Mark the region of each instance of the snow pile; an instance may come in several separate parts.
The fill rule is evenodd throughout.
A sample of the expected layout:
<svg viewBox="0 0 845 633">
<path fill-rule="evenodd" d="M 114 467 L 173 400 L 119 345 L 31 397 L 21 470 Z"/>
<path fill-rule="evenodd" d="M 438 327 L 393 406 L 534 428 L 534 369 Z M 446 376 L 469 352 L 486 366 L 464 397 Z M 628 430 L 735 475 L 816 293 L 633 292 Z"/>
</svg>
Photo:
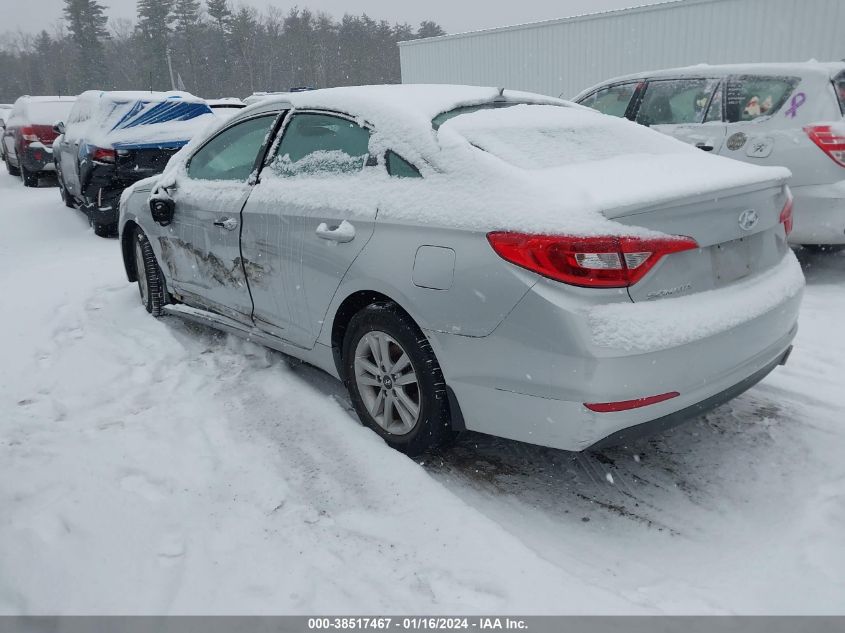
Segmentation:
<svg viewBox="0 0 845 633">
<path fill-rule="evenodd" d="M 698 293 L 693 295 L 635 303 L 616 303 L 601 305 L 590 309 L 588 316 L 593 341 L 596 345 L 632 351 L 657 351 L 704 339 L 752 320 L 772 310 L 801 291 L 805 283 L 801 267 L 791 250 L 777 266 L 762 273 L 734 283 L 727 287 Z M 702 311 L 701 306 L 706 305 L 708 310 Z"/>
</svg>

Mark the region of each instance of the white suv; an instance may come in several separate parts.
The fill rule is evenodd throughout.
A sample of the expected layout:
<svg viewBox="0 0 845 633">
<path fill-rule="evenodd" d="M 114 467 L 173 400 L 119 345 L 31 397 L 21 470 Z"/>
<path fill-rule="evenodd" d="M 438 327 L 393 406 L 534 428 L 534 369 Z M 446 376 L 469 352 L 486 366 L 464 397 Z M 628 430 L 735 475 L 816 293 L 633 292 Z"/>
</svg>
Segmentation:
<svg viewBox="0 0 845 633">
<path fill-rule="evenodd" d="M 786 166 L 794 173 L 790 185 L 794 198 L 795 225 L 789 240 L 796 245 L 845 245 L 845 69 L 845 62 L 828 63 L 808 62 L 787 64 L 702 65 L 630 75 L 606 81 L 579 94 L 572 100 L 607 114 L 631 119 L 708 151 L 754 164 Z"/>
</svg>

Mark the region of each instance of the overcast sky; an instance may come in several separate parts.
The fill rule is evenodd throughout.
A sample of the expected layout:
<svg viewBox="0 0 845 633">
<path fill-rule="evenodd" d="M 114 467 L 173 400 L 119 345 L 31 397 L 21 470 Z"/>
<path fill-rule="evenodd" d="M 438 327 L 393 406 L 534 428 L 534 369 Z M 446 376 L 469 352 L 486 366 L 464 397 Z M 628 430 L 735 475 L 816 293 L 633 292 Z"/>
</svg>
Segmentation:
<svg viewBox="0 0 845 633">
<path fill-rule="evenodd" d="M 254 6 L 260 10 L 272 5 L 285 11 L 296 5 L 340 17 L 345 13 L 357 14 L 366 13 L 374 19 L 383 19 L 393 22 L 407 22 L 415 25 L 426 19 L 434 20 L 451 33 L 522 23 L 637 5 L 653 3 L 657 0 L 427 0 L 423 2 L 403 2 L 395 0 L 303 0 L 296 3 L 277 0 L 234 0 L 233 5 L 245 4 Z M 45 28 L 50 32 L 62 15 L 63 0 L 0 0 L 0 31 L 19 30 L 35 32 Z M 101 0 L 110 18 L 135 18 L 136 0 Z"/>
</svg>

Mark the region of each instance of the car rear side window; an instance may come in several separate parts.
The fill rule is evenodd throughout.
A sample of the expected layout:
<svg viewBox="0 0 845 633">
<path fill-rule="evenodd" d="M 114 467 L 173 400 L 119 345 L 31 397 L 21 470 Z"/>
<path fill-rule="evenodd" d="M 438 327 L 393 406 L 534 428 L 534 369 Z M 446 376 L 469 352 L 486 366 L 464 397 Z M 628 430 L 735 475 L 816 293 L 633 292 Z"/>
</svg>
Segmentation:
<svg viewBox="0 0 845 633">
<path fill-rule="evenodd" d="M 620 117 L 624 117 L 629 105 L 638 85 L 638 81 L 601 88 L 578 103 L 598 111 L 604 114 Z"/>
<path fill-rule="evenodd" d="M 800 81 L 798 77 L 757 76 L 753 75 L 741 75 L 728 78 L 725 94 L 725 108 L 726 120 L 731 123 L 751 121 L 760 117 L 774 114 L 779 111 Z"/>
<path fill-rule="evenodd" d="M 404 178 L 420 178 L 421 174 L 416 167 L 391 150 L 386 153 L 386 164 L 389 175 Z"/>
<path fill-rule="evenodd" d="M 845 116 L 845 72 L 838 75 L 833 81 L 834 88 L 836 93 L 842 114 Z"/>
<path fill-rule="evenodd" d="M 719 80 L 710 78 L 693 78 L 689 79 L 654 80 L 649 82 L 637 112 L 636 121 L 644 125 L 685 124 L 702 123 L 711 100 L 719 84 Z"/>
<path fill-rule="evenodd" d="M 193 179 L 204 180 L 217 180 L 246 181 L 253 170 L 260 150 L 271 129 L 277 114 L 270 114 L 242 121 L 220 132 L 191 157 L 187 170 L 188 176 Z"/>
<path fill-rule="evenodd" d="M 309 174 L 348 173 L 359 171 L 363 168 L 369 155 L 369 131 L 350 120 L 339 116 L 313 113 L 300 113 L 293 115 L 284 132 L 271 166 L 272 171 L 281 176 L 288 177 Z"/>
</svg>

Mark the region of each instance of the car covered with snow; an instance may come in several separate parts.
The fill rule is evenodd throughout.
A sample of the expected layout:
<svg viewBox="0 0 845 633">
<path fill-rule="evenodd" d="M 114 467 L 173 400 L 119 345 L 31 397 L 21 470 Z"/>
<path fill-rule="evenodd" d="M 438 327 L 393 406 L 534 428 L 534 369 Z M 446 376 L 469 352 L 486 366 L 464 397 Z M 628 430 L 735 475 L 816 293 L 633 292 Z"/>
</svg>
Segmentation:
<svg viewBox="0 0 845 633">
<path fill-rule="evenodd" d="M 54 128 L 54 123 L 65 118 L 75 102 L 75 97 L 55 96 L 22 96 L 16 100 L 5 122 L 5 126 L 2 133 L 3 157 L 8 173 L 12 175 L 20 175 L 25 186 L 34 187 L 38 185 L 39 178 L 42 173 L 54 171 L 53 153 L 52 146 L 57 134 Z"/>
<path fill-rule="evenodd" d="M 120 195 L 125 187 L 137 181 L 161 172 L 170 158 L 195 135 L 216 119 L 204 100 L 182 92 L 116 92 L 88 91 L 79 96 L 71 111 L 56 124 L 57 137 L 53 146 L 53 155 L 59 179 L 59 191 L 67 206 L 80 208 L 87 212 L 97 235 L 109 235 L 115 232 Z"/>
<path fill-rule="evenodd" d="M 245 107 L 246 105 L 241 99 L 234 97 L 228 97 L 224 98 L 206 99 L 206 101 L 213 113 L 219 117 L 228 117 L 234 114 L 239 110 Z"/>
<path fill-rule="evenodd" d="M 791 243 L 807 245 L 845 245 L 845 62 L 786 64 L 703 65 L 635 74 L 608 80 L 579 94 L 574 101 L 605 113 L 634 120 L 712 153 L 763 166 L 785 166 L 793 173 L 790 186 L 795 199 L 795 217 Z"/>
<path fill-rule="evenodd" d="M 788 358 L 805 280 L 786 239 L 792 224 L 788 169 L 755 167 L 709 154 L 638 125 L 552 98 L 481 87 L 401 85 L 339 88 L 269 97 L 244 110 L 186 146 L 161 175 L 136 184 L 122 195 L 119 226 L 128 280 L 138 282 L 142 304 L 154 315 L 170 314 L 232 332 L 304 360 L 343 380 L 360 419 L 396 449 L 418 454 L 463 428 L 570 451 L 621 441 L 679 423 L 743 392 Z"/>
<path fill-rule="evenodd" d="M 5 149 L 2 140 L 6 125 L 5 123 L 12 109 L 13 104 L 0 103 L 0 160 L 5 161 Z"/>
</svg>

